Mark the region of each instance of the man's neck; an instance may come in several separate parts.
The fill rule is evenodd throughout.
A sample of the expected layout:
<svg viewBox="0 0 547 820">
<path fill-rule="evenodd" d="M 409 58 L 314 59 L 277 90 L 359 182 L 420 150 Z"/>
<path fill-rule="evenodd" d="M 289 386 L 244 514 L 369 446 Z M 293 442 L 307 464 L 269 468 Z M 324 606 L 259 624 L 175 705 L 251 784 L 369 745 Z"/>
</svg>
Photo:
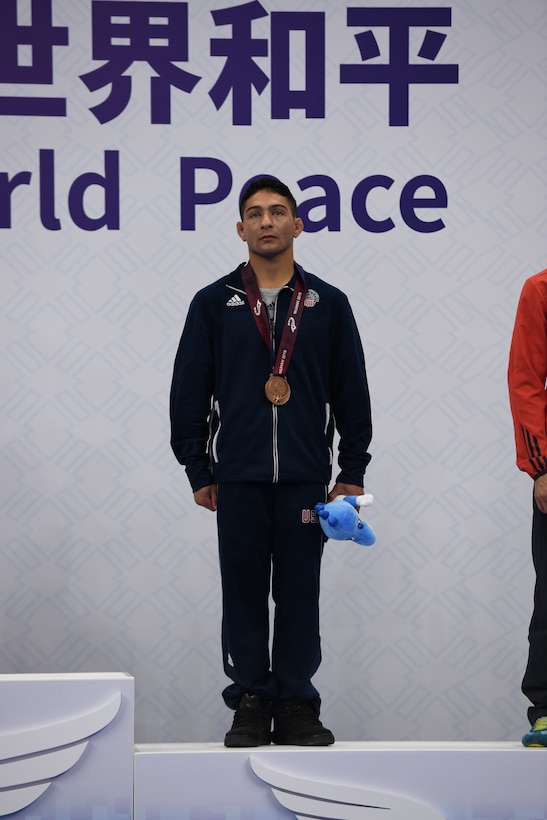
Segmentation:
<svg viewBox="0 0 547 820">
<path fill-rule="evenodd" d="M 256 276 L 259 287 L 266 288 L 278 288 L 282 287 L 292 279 L 294 272 L 294 261 L 292 257 L 283 259 L 269 259 L 252 254 L 250 260 L 251 266 Z"/>
</svg>

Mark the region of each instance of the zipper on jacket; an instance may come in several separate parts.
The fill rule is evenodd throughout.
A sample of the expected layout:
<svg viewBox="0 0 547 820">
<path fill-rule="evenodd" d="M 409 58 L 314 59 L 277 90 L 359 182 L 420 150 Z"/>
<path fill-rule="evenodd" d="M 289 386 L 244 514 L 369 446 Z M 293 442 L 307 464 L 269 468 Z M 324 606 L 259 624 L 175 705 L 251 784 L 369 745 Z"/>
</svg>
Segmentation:
<svg viewBox="0 0 547 820">
<path fill-rule="evenodd" d="M 278 437 L 278 408 L 272 404 L 272 449 L 273 469 L 272 482 L 277 484 L 279 480 L 279 460 Z M 270 322 L 270 337 L 273 350 L 275 355 L 276 349 L 275 327 L 276 325 L 279 294 L 278 294 L 275 301 L 274 310 L 274 314 Z"/>
<path fill-rule="evenodd" d="M 278 483 L 279 479 L 279 463 L 278 440 L 278 408 L 274 405 L 272 405 L 272 426 L 273 470 L 273 483 Z"/>
</svg>

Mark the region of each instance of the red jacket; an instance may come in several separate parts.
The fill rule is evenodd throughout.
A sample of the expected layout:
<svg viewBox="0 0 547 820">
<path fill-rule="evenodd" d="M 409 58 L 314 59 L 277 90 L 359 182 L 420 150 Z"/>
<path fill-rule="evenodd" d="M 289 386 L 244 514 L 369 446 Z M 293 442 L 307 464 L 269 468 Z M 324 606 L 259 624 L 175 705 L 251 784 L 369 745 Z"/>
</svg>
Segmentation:
<svg viewBox="0 0 547 820">
<path fill-rule="evenodd" d="M 547 368 L 547 268 L 526 280 L 522 290 L 517 310 L 509 357 L 508 380 L 510 403 L 515 433 L 517 466 L 534 478 L 547 472 L 547 394 L 546 390 Z"/>
</svg>

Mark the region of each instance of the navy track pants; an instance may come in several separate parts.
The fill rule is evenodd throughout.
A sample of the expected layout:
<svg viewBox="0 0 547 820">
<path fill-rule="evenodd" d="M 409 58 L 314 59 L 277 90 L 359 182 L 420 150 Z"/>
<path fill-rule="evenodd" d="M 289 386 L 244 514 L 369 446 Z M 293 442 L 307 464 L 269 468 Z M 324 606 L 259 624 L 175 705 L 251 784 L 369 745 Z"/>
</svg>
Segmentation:
<svg viewBox="0 0 547 820">
<path fill-rule="evenodd" d="M 222 693 L 229 708 L 236 709 L 243 693 L 257 694 L 269 700 L 304 700 L 310 702 L 319 714 L 320 696 L 311 681 L 321 662 L 319 619 L 320 568 L 324 539 L 314 505 L 326 499 L 326 487 L 321 484 L 294 484 L 229 483 L 219 485 L 217 515 L 223 600 L 222 644 L 225 673 L 234 681 Z M 274 606 L 270 618 L 269 603 L 270 589 Z"/>
</svg>

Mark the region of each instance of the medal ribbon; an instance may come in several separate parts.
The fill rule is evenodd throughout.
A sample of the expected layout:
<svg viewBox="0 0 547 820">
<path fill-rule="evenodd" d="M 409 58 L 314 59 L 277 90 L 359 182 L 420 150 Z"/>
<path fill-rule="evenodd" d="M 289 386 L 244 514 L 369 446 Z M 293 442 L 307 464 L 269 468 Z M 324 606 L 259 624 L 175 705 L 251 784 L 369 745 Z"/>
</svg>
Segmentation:
<svg viewBox="0 0 547 820">
<path fill-rule="evenodd" d="M 264 341 L 270 352 L 270 359 L 271 371 L 273 375 L 285 376 L 292 356 L 302 316 L 304 304 L 304 297 L 306 290 L 303 273 L 299 266 L 295 266 L 297 271 L 297 279 L 289 307 L 276 357 L 271 338 L 270 329 L 266 308 L 262 300 L 256 276 L 250 264 L 248 264 L 242 268 L 242 280 L 256 325 Z"/>
</svg>

